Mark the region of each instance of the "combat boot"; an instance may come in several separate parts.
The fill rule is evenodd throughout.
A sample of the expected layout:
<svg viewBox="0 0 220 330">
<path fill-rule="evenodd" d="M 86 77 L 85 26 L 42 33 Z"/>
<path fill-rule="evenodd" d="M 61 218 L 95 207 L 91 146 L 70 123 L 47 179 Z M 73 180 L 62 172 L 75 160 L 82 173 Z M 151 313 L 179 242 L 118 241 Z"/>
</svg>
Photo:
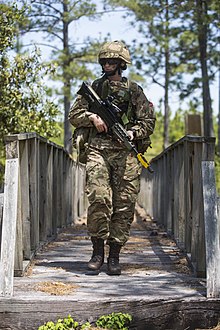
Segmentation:
<svg viewBox="0 0 220 330">
<path fill-rule="evenodd" d="M 121 268 L 119 262 L 119 254 L 121 249 L 121 245 L 120 245 L 116 243 L 112 243 L 112 242 L 108 245 L 110 245 L 109 256 L 107 260 L 107 271 L 108 275 L 120 275 L 121 273 Z"/>
<path fill-rule="evenodd" d="M 91 270 L 95 271 L 99 271 L 104 262 L 104 240 L 100 238 L 95 237 L 91 237 L 91 239 L 93 246 L 93 253 L 91 258 L 89 262 L 88 263 L 88 268 Z"/>
</svg>

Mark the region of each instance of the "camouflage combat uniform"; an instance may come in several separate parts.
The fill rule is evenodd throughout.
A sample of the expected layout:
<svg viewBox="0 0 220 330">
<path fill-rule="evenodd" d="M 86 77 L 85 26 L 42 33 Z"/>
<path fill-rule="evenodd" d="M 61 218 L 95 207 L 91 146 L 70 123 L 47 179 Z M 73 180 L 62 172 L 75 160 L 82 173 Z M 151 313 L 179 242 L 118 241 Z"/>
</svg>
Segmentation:
<svg viewBox="0 0 220 330">
<path fill-rule="evenodd" d="M 89 202 L 87 223 L 90 236 L 101 238 L 109 243 L 116 242 L 122 246 L 125 244 L 129 237 L 130 226 L 133 220 L 136 200 L 140 187 L 140 181 L 141 165 L 135 156 L 128 152 L 126 148 L 109 133 L 98 133 L 96 129 L 89 119 L 90 112 L 87 102 L 79 95 L 70 110 L 69 119 L 72 125 L 76 127 L 91 127 L 89 145 L 87 150 L 86 175 L 86 188 Z M 104 98 L 111 94 L 114 98 L 114 102 L 122 111 L 121 117 L 126 129 L 132 129 L 135 133 L 135 141 L 139 141 L 140 146 L 142 139 L 147 137 L 148 145 L 151 143 L 149 137 L 153 132 L 155 124 L 155 117 L 152 103 L 149 102 L 143 92 L 142 88 L 135 83 L 131 83 L 124 76 L 121 81 L 111 81 L 107 79 L 100 78 L 93 82 L 92 86 L 101 97 Z"/>
</svg>

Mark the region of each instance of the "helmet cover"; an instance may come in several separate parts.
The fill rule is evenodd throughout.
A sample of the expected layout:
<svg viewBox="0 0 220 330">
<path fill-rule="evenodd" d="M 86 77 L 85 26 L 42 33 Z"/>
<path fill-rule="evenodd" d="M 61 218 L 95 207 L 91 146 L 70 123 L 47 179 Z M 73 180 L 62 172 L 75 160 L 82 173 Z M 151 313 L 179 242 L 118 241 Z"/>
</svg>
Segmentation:
<svg viewBox="0 0 220 330">
<path fill-rule="evenodd" d="M 123 61 L 128 64 L 131 64 L 131 61 L 130 54 L 126 46 L 123 42 L 119 41 L 114 41 L 112 42 L 106 42 L 101 48 L 98 57 L 99 62 L 101 60 L 99 59 L 110 58 L 120 59 Z"/>
</svg>

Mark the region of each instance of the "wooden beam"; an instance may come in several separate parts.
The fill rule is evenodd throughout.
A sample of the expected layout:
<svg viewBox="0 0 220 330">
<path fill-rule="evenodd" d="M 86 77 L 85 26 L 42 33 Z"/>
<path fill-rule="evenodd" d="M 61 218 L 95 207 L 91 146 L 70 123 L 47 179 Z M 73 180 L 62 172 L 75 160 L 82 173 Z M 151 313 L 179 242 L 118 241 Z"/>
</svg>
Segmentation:
<svg viewBox="0 0 220 330">
<path fill-rule="evenodd" d="M 12 159 L 6 159 L 5 174 L 4 201 L 3 212 L 2 235 L 1 249 L 0 270 L 0 296 L 12 296 L 13 292 L 14 263 L 15 253 L 16 228 L 17 216 L 18 192 L 18 170 L 19 166 L 18 158 Z"/>
<path fill-rule="evenodd" d="M 214 161 L 203 161 L 202 164 L 203 195 L 204 205 L 205 231 L 206 254 L 207 284 L 207 297 L 218 298 L 220 297 L 220 255 L 219 236 L 220 232 L 219 225 L 220 220 L 217 213 L 217 202 L 216 189 L 215 178 Z"/>
<path fill-rule="evenodd" d="M 50 297 L 50 299 L 23 299 L 17 300 L 13 299 L 8 299 L 0 300 L 0 319 L 1 329 L 20 330 L 29 330 L 36 329 L 43 324 L 49 321 L 56 321 L 61 318 L 67 317 L 70 313 L 74 320 L 82 324 L 88 321 L 95 322 L 100 316 L 109 314 L 115 312 L 127 313 L 131 314 L 133 319 L 129 329 L 135 330 L 158 329 L 207 329 L 215 326 L 218 322 L 220 310 L 219 300 L 214 300 L 202 298 L 198 299 L 177 300 L 173 299 L 165 300 L 161 299 L 157 300 L 149 299 L 126 299 L 125 297 L 108 299 L 103 298 L 102 301 L 90 300 L 72 300 L 69 298 Z"/>
<path fill-rule="evenodd" d="M 4 197 L 4 193 L 0 193 L 0 245 L 1 243 L 1 232 L 2 224 L 3 210 Z"/>
</svg>

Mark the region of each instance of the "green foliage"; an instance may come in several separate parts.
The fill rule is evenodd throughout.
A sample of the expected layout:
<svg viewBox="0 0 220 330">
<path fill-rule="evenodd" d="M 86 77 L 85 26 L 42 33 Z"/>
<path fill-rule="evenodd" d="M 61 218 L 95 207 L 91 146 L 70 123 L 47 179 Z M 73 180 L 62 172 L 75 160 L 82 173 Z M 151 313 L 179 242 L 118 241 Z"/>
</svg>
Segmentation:
<svg viewBox="0 0 220 330">
<path fill-rule="evenodd" d="M 106 315 L 101 316 L 96 322 L 97 327 L 98 326 L 100 326 L 103 328 L 114 330 L 122 329 L 123 330 L 128 330 L 128 326 L 132 319 L 131 315 L 129 314 L 119 313 L 115 313 L 113 312 L 112 314 Z"/>
<path fill-rule="evenodd" d="M 174 143 L 185 135 L 185 116 L 186 114 L 182 109 L 178 109 L 175 114 L 173 119 L 171 120 L 170 121 L 169 129 L 170 133 L 169 134 L 170 140 L 170 144 Z"/>
<path fill-rule="evenodd" d="M 72 329 L 77 329 L 79 323 L 73 320 L 73 319 L 69 314 L 68 318 L 60 319 L 58 320 L 56 324 L 54 322 L 50 321 L 46 323 L 46 324 L 39 327 L 38 330 L 64 330 L 69 329 L 74 330 Z"/>
<path fill-rule="evenodd" d="M 50 67 L 41 64 L 39 54 L 35 52 L 34 54 L 28 55 L 16 55 L 11 61 L 7 55 L 0 56 L 0 89 L 1 93 L 0 98 L 1 105 L 0 114 L 0 134 L 1 138 L 5 135 L 11 133 L 29 132 L 34 131 L 48 138 L 59 134 L 55 120 L 58 113 L 58 109 L 56 105 L 46 97 L 46 87 L 44 87 L 41 77 L 47 74 L 50 69 Z"/>
<path fill-rule="evenodd" d="M 84 323 L 81 327 L 81 330 L 86 330 L 91 329 L 92 326 L 91 326 L 90 322 L 88 322 Z"/>
<path fill-rule="evenodd" d="M 94 329 L 101 329 L 122 330 L 129 330 L 128 326 L 130 323 L 132 319 L 131 315 L 127 313 L 115 313 L 113 312 L 112 314 L 106 315 L 101 316 L 96 322 L 96 325 L 99 327 Z M 76 321 L 69 315 L 68 318 L 60 319 L 55 323 L 51 321 L 48 322 L 38 328 L 38 330 L 64 330 L 68 329 L 71 330 L 78 329 L 82 330 L 93 329 L 95 328 L 88 322 L 87 322 L 80 326 L 78 322 Z"/>
<path fill-rule="evenodd" d="M 151 135 L 151 139 L 152 145 L 151 143 L 151 148 L 148 148 L 146 156 L 149 160 L 160 154 L 163 150 L 163 115 L 161 111 L 157 111 L 156 114 L 156 122 L 155 129 L 153 135 Z"/>
<path fill-rule="evenodd" d="M 0 28 L 3 33 L 1 34 L 0 45 L 0 102 L 1 106 L 0 113 L 0 136 L 1 140 L 7 134 L 34 131 L 48 138 L 59 135 L 60 132 L 55 121 L 58 111 L 58 107 L 47 97 L 47 89 L 42 77 L 52 74 L 55 70 L 51 65 L 42 64 L 39 52 L 36 50 L 31 54 L 17 54 L 12 57 L 10 51 L 14 44 L 18 26 L 22 26 L 26 22 L 25 7 L 20 10 L 14 5 L 13 6 L 0 4 L 0 9 L 4 12 L 0 19 Z"/>
<path fill-rule="evenodd" d="M 24 25 L 26 21 L 25 12 L 25 8 L 18 10 L 14 3 L 12 6 L 4 4 L 0 4 L 0 8 L 2 12 L 0 19 L 0 28 L 1 32 L 0 43 L 0 133 L 0 158 L 1 182 L 4 169 L 4 152 L 3 140 L 5 135 L 24 132 L 29 132 L 33 131 L 47 138 L 59 136 L 60 132 L 60 128 L 56 122 L 56 118 L 58 114 L 58 108 L 54 103 L 47 95 L 47 90 L 43 78 L 54 71 L 51 65 L 42 64 L 40 55 L 37 50 L 31 54 L 17 54 L 13 55 L 12 49 L 15 42 L 15 37 L 18 30 L 18 26 Z"/>
<path fill-rule="evenodd" d="M 18 22 L 22 21 L 23 17 L 23 10 L 18 10 L 15 4 L 13 4 L 10 6 L 6 4 L 2 3 L 0 3 L 0 13 L 1 11 L 0 20 L 0 32 L 1 30 L 0 37 L 0 53 L 2 53 L 6 48 L 11 47 L 12 47 L 14 42 L 14 38 L 18 30 Z"/>
</svg>

